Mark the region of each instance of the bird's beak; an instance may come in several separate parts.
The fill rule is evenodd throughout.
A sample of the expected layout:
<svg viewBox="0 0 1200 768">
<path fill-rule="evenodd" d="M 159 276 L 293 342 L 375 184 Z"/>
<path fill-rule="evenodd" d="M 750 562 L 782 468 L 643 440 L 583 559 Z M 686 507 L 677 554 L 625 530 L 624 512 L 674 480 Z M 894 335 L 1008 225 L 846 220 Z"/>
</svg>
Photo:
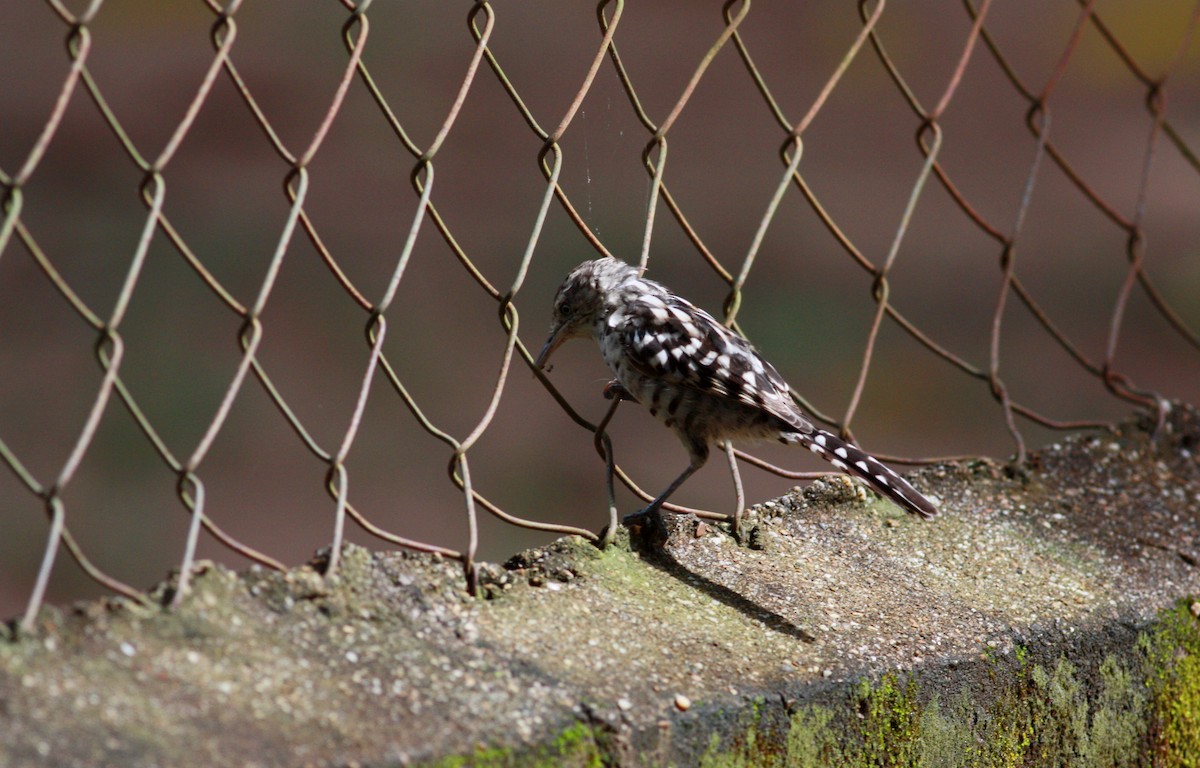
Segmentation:
<svg viewBox="0 0 1200 768">
<path fill-rule="evenodd" d="M 567 325 L 564 323 L 553 328 L 549 337 L 535 361 L 535 363 L 538 369 L 543 369 L 550 356 L 567 338 L 565 331 Z"/>
</svg>

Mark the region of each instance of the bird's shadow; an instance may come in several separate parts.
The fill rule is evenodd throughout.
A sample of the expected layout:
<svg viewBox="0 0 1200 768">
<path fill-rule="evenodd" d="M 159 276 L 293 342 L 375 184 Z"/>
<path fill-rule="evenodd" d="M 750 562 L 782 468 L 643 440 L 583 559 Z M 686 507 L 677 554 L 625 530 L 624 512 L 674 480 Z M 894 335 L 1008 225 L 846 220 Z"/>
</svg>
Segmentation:
<svg viewBox="0 0 1200 768">
<path fill-rule="evenodd" d="M 730 607 L 771 630 L 808 643 L 815 642 L 816 638 L 812 633 L 797 625 L 787 618 L 751 600 L 734 590 L 691 570 L 672 555 L 665 545 L 667 539 L 665 529 L 660 521 L 657 526 L 653 525 L 640 529 L 636 527 L 630 530 L 630 540 L 632 548 L 645 563 Z"/>
</svg>

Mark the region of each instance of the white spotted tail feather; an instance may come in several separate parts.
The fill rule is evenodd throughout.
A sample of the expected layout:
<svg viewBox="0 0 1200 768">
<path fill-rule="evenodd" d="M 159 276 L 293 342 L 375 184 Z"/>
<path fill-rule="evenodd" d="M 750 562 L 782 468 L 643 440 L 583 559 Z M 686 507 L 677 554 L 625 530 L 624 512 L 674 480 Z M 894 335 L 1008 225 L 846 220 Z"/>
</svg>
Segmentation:
<svg viewBox="0 0 1200 768">
<path fill-rule="evenodd" d="M 796 433 L 780 437 L 785 442 L 795 442 L 808 448 L 815 454 L 828 461 L 842 471 L 856 475 L 866 481 L 873 489 L 905 510 L 924 519 L 929 519 L 938 516 L 938 509 L 906 480 L 876 459 L 855 446 L 824 430 L 817 429 L 810 434 Z"/>
<path fill-rule="evenodd" d="M 893 471 L 858 448 L 814 426 L 796 404 L 782 375 L 746 340 L 710 315 L 655 281 L 642 277 L 640 271 L 611 257 L 581 263 L 566 278 L 555 295 L 551 333 L 536 362 L 542 368 L 556 348 L 571 338 L 593 336 L 615 378 L 606 391 L 636 401 L 675 432 L 690 455 L 689 465 L 642 513 L 652 513 L 709 458 L 710 446 L 728 441 L 772 439 L 804 445 L 839 469 L 858 476 L 907 511 L 925 518 L 936 515 L 936 507 Z"/>
</svg>

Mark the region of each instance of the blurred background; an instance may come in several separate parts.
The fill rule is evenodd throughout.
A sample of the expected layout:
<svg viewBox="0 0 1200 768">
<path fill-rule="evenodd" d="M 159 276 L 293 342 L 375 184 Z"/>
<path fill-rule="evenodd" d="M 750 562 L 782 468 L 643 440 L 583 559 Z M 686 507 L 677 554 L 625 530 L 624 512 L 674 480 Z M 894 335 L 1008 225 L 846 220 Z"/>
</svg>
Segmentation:
<svg viewBox="0 0 1200 768">
<path fill-rule="evenodd" d="M 783 176 L 786 131 L 754 83 L 760 77 L 789 125 L 799 124 L 832 78 L 833 88 L 804 130 L 800 175 L 846 240 L 876 266 L 898 245 L 889 278 L 891 305 L 939 345 L 985 371 L 1002 280 L 1000 236 L 1014 236 L 1015 273 L 1058 330 L 1093 364 L 1103 361 L 1112 328 L 1120 329 L 1113 368 L 1142 389 L 1196 403 L 1200 398 L 1200 171 L 1200 47 L 1194 2 L 1013 0 L 988 6 L 981 39 L 968 51 L 974 6 L 924 0 L 887 4 L 874 29 L 888 61 L 926 112 L 942 101 L 940 170 L 976 214 L 969 217 L 936 176 L 922 182 L 921 121 L 871 42 L 854 51 L 865 21 L 857 5 L 843 1 L 731 4 L 745 58 L 731 40 L 718 49 L 669 129 L 663 181 L 704 247 L 733 275 L 740 271 Z M 51 272 L 103 321 L 114 312 L 148 222 L 143 173 L 111 126 L 116 122 L 148 164 L 160 156 L 190 111 L 196 116 L 161 169 L 164 215 L 198 262 L 242 306 L 255 302 L 276 252 L 284 253 L 264 311 L 257 359 L 315 442 L 332 453 L 345 437 L 368 365 L 367 316 L 303 230 L 287 238 L 289 161 L 278 152 L 226 69 L 201 88 L 215 55 L 215 11 L 204 3 L 109 0 L 76 26 L 86 3 L 9 3 L 0 32 L 0 153 L 5 213 L 0 233 L 0 443 L 0 617 L 17 615 L 28 600 L 49 531 L 45 503 L 14 470 L 15 461 L 43 487 L 52 487 L 75 450 L 104 377 L 95 352 L 101 337 L 49 277 Z M 328 115 L 333 121 L 309 162 L 304 210 L 321 245 L 368 303 L 383 300 L 419 207 L 411 177 L 418 164 L 357 75 L 336 102 L 348 66 L 347 6 L 333 0 L 246 2 L 216 34 L 254 103 L 292 156 L 304 154 Z M 429 149 L 467 80 L 463 106 L 433 157 L 432 203 L 460 251 L 501 294 L 516 281 L 547 187 L 538 156 L 544 146 L 485 59 L 472 77 L 471 2 L 376 2 L 348 31 L 381 94 L 420 153 Z M 641 158 L 653 136 L 631 103 L 629 86 L 655 126 L 665 120 L 728 25 L 719 2 L 626 3 L 613 36 L 629 87 L 606 56 L 562 138 L 561 191 L 600 244 L 632 263 L 640 257 L 653 181 Z M 792 183 L 771 218 L 744 287 L 737 322 L 801 395 L 835 419 L 846 415 L 876 311 L 872 280 Z M 238 370 L 242 321 L 160 228 L 154 230 L 120 323 L 120 378 L 175 457 L 193 454 Z M 461 441 L 485 418 L 506 348 L 496 299 L 478 284 L 427 215 L 387 314 L 386 358 L 430 422 Z M 234 536 L 290 566 L 331 540 L 335 505 L 325 487 L 327 471 L 251 374 L 195 473 L 204 481 L 207 515 Z M 97 567 L 138 588 L 157 582 L 181 559 L 189 517 L 174 474 L 114 395 L 59 495 L 70 531 Z M 474 488 L 512 515 L 599 530 L 607 521 L 603 468 L 588 431 L 573 422 L 517 356 L 493 418 L 468 454 Z M 1012 455 L 1016 446 L 986 381 L 966 375 L 885 319 L 851 427 L 865 449 L 895 456 Z M 346 463 L 350 501 L 375 524 L 402 536 L 461 551 L 468 537 L 464 497 L 446 475 L 453 451 L 424 428 L 378 373 Z M 488 51 L 545 132 L 562 123 L 602 43 L 596 4 L 540 0 L 491 2 Z M 1137 406 L 1114 396 L 1010 294 L 1001 319 L 1000 374 L 1013 400 L 1056 420 L 1120 421 Z M 558 201 L 552 201 L 516 299 L 520 340 L 536 354 L 546 337 L 552 293 L 568 269 L 598 253 Z M 719 316 L 730 288 L 661 202 L 652 229 L 649 274 Z M 646 490 L 657 492 L 687 464 L 676 438 L 633 404 L 624 405 L 611 428 L 617 460 Z M 590 341 L 560 348 L 548 378 L 585 419 L 600 420 L 607 372 Z M 554 537 L 503 523 L 480 509 L 480 556 L 495 561 Z M 734 511 L 729 470 L 714 460 L 673 499 L 717 512 Z M 1133 241 L 1143 250 L 1145 275 L 1191 333 L 1174 328 L 1138 285 L 1114 321 Z M 47 594 L 54 603 L 106 593 L 61 552 Z M 748 504 L 784 493 L 796 482 L 744 467 Z M 1039 141 L 1026 120 L 1039 93 L 1053 154 L 1035 167 Z M 764 445 L 753 453 L 793 469 L 822 469 L 802 452 Z M 242 569 L 248 562 L 203 533 L 199 554 Z M 1061 433 L 1017 419 L 1031 448 L 1056 440 Z M 78 58 L 105 107 L 71 77 Z M 348 538 L 374 548 L 391 547 L 349 523 Z M 642 505 L 621 489 L 622 514 Z"/>
</svg>

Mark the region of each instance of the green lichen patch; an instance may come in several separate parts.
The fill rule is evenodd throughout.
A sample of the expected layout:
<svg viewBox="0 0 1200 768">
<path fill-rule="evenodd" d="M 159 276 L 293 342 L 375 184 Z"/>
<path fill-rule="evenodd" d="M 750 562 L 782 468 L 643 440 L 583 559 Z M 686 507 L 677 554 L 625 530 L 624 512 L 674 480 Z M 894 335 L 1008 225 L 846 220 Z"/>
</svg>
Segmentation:
<svg viewBox="0 0 1200 768">
<path fill-rule="evenodd" d="M 928 768 L 1013 768 L 1048 765 L 1100 768 L 1149 765 L 1200 766 L 1200 629 L 1186 604 L 1165 613 L 1153 630 L 1103 656 L 1098 662 L 1061 656 L 1035 662 L 1028 647 L 1004 657 L 985 657 L 961 669 L 956 688 L 929 676 L 886 673 L 872 680 L 864 679 L 827 704 L 796 705 L 782 731 L 766 725 L 771 719 L 758 708 L 738 733 L 723 736 L 712 734 L 702 764 L 711 768 L 832 766 L 838 768 L 922 766 Z"/>
<path fill-rule="evenodd" d="M 459 755 L 447 757 L 428 764 L 428 768 L 601 768 L 606 765 L 600 744 L 604 740 L 589 725 L 576 723 L 564 729 L 550 744 L 527 751 L 518 751 L 510 748 L 478 746 L 470 755 Z"/>
<path fill-rule="evenodd" d="M 1167 612 L 1155 631 L 1146 638 L 1145 644 L 1151 673 L 1149 683 L 1153 693 L 1152 732 L 1152 746 L 1157 764 L 1168 768 L 1194 768 L 1200 765 L 1200 601 L 1182 601 L 1171 611 Z"/>
</svg>

